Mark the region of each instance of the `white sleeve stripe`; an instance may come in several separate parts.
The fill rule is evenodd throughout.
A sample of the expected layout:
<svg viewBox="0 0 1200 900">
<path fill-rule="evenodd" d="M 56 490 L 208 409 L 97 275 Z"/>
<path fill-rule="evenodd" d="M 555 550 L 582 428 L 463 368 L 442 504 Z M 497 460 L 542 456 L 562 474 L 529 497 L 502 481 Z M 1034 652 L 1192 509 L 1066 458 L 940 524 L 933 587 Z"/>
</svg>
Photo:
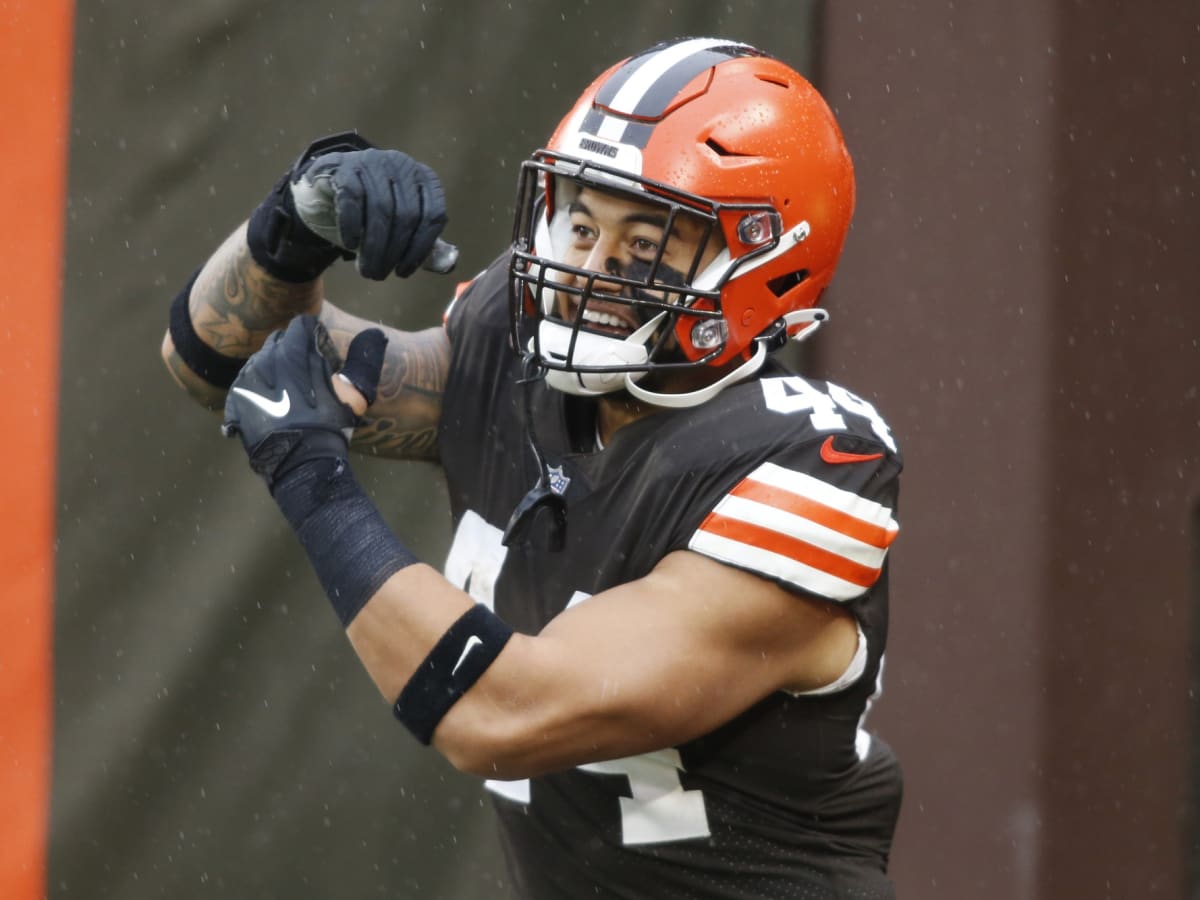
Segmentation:
<svg viewBox="0 0 1200 900">
<path fill-rule="evenodd" d="M 892 516 L 893 510 L 877 502 L 862 497 L 856 493 L 839 488 L 817 478 L 769 462 L 761 465 L 750 473 L 749 478 L 813 500 L 841 511 L 881 528 L 893 531 L 899 527 Z"/>
<path fill-rule="evenodd" d="M 715 508 L 716 513 L 741 521 L 761 526 L 775 532 L 798 539 L 869 568 L 879 569 L 886 554 L 886 549 L 856 539 L 813 520 L 787 512 L 776 507 L 731 495 L 725 497 Z"/>
<path fill-rule="evenodd" d="M 862 595 L 866 590 L 863 586 L 847 581 L 822 570 L 813 568 L 786 556 L 700 530 L 694 533 L 688 545 L 691 550 L 702 553 L 715 559 L 789 582 L 821 596 L 840 601 L 850 600 Z"/>
</svg>

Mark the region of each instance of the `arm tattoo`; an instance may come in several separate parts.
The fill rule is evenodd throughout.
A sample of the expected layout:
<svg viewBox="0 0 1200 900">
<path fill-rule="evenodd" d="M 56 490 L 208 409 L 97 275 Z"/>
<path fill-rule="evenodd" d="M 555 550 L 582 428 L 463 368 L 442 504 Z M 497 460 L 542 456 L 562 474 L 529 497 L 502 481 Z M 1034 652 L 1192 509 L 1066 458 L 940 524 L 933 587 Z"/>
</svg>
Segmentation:
<svg viewBox="0 0 1200 900">
<path fill-rule="evenodd" d="M 208 261 L 194 284 L 188 306 L 197 335 L 220 353 L 234 357 L 248 357 L 260 348 L 268 336 L 298 314 L 318 313 L 343 356 L 354 334 L 377 324 L 346 313 L 322 299 L 322 281 L 294 285 L 271 278 L 253 261 L 245 241 L 245 225 L 233 234 Z M 356 430 L 352 446 L 358 451 L 396 458 L 437 460 L 437 430 L 449 362 L 449 340 L 440 326 L 411 334 L 384 326 L 389 341 L 376 400 L 368 412 L 366 424 Z M 220 411 L 227 393 L 198 377 L 180 358 L 168 334 L 164 339 L 163 358 L 176 381 L 201 405 Z"/>
<path fill-rule="evenodd" d="M 450 359 L 450 343 L 441 326 L 409 333 L 383 327 L 389 339 L 375 402 L 367 411 L 365 424 L 355 430 L 352 448 L 364 453 L 389 457 L 436 461 L 438 457 L 437 432 Z M 354 335 L 366 328 L 380 326 L 346 313 L 326 302 L 320 317 L 343 354 Z"/>
<path fill-rule="evenodd" d="M 259 348 L 271 332 L 284 325 L 295 315 L 318 312 L 321 302 L 321 280 L 303 284 L 290 284 L 272 278 L 254 263 L 245 240 L 244 226 L 230 237 L 205 266 L 191 292 L 190 311 L 197 334 L 217 351 L 228 356 L 248 357 Z"/>
<path fill-rule="evenodd" d="M 295 315 L 319 310 L 321 300 L 321 281 L 300 285 L 292 285 L 272 279 L 254 263 L 246 244 L 244 224 L 228 238 L 206 263 L 193 286 L 189 299 L 189 310 L 196 333 L 204 342 L 226 356 L 247 358 L 260 347 L 272 331 L 284 325 Z M 162 357 L 174 379 L 197 402 L 208 409 L 222 410 L 226 392 L 196 375 L 180 357 L 168 332 L 163 341 Z"/>
</svg>

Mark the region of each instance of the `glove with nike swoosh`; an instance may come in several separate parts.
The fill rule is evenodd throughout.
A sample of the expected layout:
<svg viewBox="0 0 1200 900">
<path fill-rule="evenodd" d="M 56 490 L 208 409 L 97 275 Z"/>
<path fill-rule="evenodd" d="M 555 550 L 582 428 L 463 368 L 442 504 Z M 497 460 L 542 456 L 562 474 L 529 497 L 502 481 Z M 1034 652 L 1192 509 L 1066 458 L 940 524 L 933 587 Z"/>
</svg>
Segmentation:
<svg viewBox="0 0 1200 900">
<path fill-rule="evenodd" d="M 345 458 L 357 418 L 352 410 L 338 399 L 330 382 L 335 373 L 351 382 L 371 404 L 375 397 L 387 340 L 381 329 L 368 329 L 355 336 L 348 349 L 346 365 L 342 366 L 326 329 L 312 315 L 294 318 L 286 329 L 274 332 L 261 349 L 248 360 L 231 387 L 226 399 L 222 432 L 226 437 L 239 436 L 247 452 L 252 469 L 264 478 L 271 489 L 282 476 L 307 460 L 322 458 Z"/>
</svg>

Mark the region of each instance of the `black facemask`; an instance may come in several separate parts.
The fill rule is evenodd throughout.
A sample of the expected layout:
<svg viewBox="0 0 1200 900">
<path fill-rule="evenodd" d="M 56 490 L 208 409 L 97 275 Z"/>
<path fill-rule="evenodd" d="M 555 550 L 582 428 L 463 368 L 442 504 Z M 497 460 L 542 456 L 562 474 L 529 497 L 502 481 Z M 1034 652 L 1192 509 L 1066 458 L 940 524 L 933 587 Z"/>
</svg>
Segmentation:
<svg viewBox="0 0 1200 900">
<path fill-rule="evenodd" d="M 605 274 L 643 283 L 642 285 L 623 285 L 620 296 L 624 299 L 632 301 L 635 314 L 640 324 L 644 324 L 662 310 L 658 307 L 637 303 L 642 300 L 652 303 L 670 302 L 676 295 L 672 292 L 663 297 L 663 292 L 659 287 L 683 289 L 687 284 L 683 273 L 660 261 L 656 268 L 653 263 L 638 259 L 634 259 L 624 265 L 617 259 L 610 257 L 605 261 Z M 653 287 L 644 286 L 653 272 Z"/>
</svg>

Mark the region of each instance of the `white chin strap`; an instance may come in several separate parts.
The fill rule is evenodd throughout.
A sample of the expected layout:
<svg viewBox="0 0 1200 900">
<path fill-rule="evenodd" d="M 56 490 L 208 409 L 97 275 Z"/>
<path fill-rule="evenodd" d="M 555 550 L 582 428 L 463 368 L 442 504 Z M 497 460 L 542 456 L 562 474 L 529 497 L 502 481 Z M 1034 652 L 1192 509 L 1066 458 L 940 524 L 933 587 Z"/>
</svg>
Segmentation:
<svg viewBox="0 0 1200 900">
<path fill-rule="evenodd" d="M 661 394 L 641 388 L 631 382 L 626 382 L 625 389 L 644 403 L 652 403 L 656 406 L 677 409 L 696 407 L 709 401 L 732 384 L 742 382 L 757 372 L 767 360 L 768 351 L 766 342 L 757 341 L 753 355 L 730 373 L 699 390 L 689 391 L 684 394 Z M 829 318 L 829 313 L 823 310 L 798 310 L 784 315 L 784 326 L 789 332 L 798 325 L 806 325 L 791 341 L 807 341 Z"/>
<path fill-rule="evenodd" d="M 638 382 L 647 372 L 577 372 L 549 369 L 546 374 L 547 385 L 561 391 L 580 396 L 600 396 L 624 388 L 632 396 L 646 403 L 666 408 L 689 408 L 706 403 L 727 387 L 757 373 L 765 362 L 769 352 L 766 343 L 759 341 L 751 358 L 716 381 L 695 391 L 680 393 L 659 393 L 639 386 Z M 574 360 L 579 365 L 598 366 L 642 365 L 648 360 L 645 343 L 666 313 L 660 313 L 623 341 L 579 331 L 576 341 Z M 543 356 L 565 361 L 573 329 L 556 322 L 543 320 L 538 329 Z M 790 331 L 795 326 L 806 325 L 792 340 L 807 341 L 829 317 L 826 310 L 815 308 L 791 312 L 784 316 L 785 328 Z"/>
<path fill-rule="evenodd" d="M 543 359 L 566 362 L 572 338 L 576 340 L 571 364 L 584 367 L 628 367 L 644 365 L 648 359 L 647 345 L 666 313 L 662 312 L 655 316 L 631 334 L 622 339 L 595 334 L 581 329 L 577 332 L 572 328 L 556 321 L 545 319 L 539 324 L 538 341 Z M 546 369 L 546 384 L 560 391 L 581 396 L 600 396 L 628 386 L 645 375 L 646 371 L 583 372 Z M 534 344 L 531 339 L 528 349 L 533 352 Z"/>
<path fill-rule="evenodd" d="M 670 408 L 686 408 L 701 405 L 714 397 L 726 387 L 753 375 L 762 367 L 768 354 L 765 344 L 759 342 L 751 358 L 718 380 L 698 390 L 684 393 L 665 394 L 641 388 L 631 381 L 624 386 L 632 396 L 647 403 Z"/>
<path fill-rule="evenodd" d="M 765 362 L 769 352 L 765 342 L 758 340 L 752 357 L 715 382 L 695 391 L 669 394 L 650 391 L 627 379 L 624 387 L 635 398 L 654 405 L 672 408 L 687 408 L 700 405 L 710 400 L 728 386 L 748 378 L 758 372 Z M 829 317 L 826 310 L 815 308 L 790 312 L 783 317 L 787 330 L 802 324 L 806 326 L 791 339 L 799 342 L 808 339 Z"/>
</svg>

